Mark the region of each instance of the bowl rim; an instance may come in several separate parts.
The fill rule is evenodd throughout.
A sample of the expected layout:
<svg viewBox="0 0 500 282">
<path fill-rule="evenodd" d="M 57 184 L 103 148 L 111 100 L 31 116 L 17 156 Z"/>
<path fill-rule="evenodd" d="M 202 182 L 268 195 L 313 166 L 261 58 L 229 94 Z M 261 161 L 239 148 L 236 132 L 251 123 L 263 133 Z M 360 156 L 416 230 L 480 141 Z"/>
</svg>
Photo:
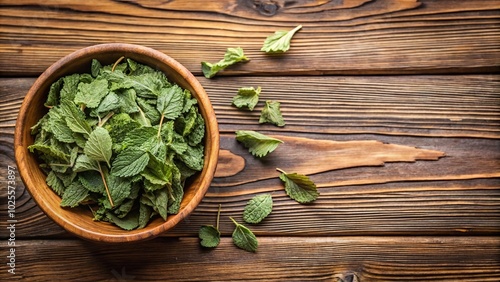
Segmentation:
<svg viewBox="0 0 500 282">
<path fill-rule="evenodd" d="M 48 217 L 69 232 L 81 238 L 93 241 L 117 243 L 148 240 L 156 237 L 167 230 L 173 228 L 196 208 L 205 195 L 215 174 L 220 146 L 220 139 L 218 125 L 213 107 L 206 92 L 196 77 L 185 67 L 167 54 L 146 46 L 124 43 L 107 43 L 89 46 L 75 51 L 59 59 L 45 70 L 35 81 L 28 91 L 21 105 L 15 126 L 14 141 L 15 158 L 19 174 L 26 188 L 36 203 Z M 172 69 L 190 84 L 194 91 L 193 96 L 198 100 L 199 108 L 204 114 L 206 128 L 205 145 L 205 157 L 204 166 L 200 174 L 199 188 L 191 200 L 178 214 L 170 215 L 166 221 L 152 228 L 147 228 L 123 232 L 123 234 L 108 234 L 91 231 L 83 228 L 59 214 L 52 205 L 46 203 L 41 195 L 35 193 L 34 184 L 30 178 L 25 160 L 30 151 L 26 150 L 28 145 L 24 137 L 23 130 L 26 130 L 23 124 L 27 117 L 28 110 L 38 89 L 48 81 L 52 80 L 59 69 L 78 59 L 89 58 L 89 63 L 93 55 L 103 52 L 109 52 L 132 53 L 149 57 Z"/>
</svg>

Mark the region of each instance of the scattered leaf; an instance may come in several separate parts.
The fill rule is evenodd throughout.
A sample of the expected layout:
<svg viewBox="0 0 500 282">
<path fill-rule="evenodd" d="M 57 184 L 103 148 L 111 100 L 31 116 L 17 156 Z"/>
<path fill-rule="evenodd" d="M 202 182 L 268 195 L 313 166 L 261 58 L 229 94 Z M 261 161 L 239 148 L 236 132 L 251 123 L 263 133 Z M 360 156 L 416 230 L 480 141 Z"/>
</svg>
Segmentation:
<svg viewBox="0 0 500 282">
<path fill-rule="evenodd" d="M 287 173 L 280 169 L 276 169 L 281 172 L 279 177 L 284 183 L 286 192 L 291 198 L 300 203 L 309 203 L 317 199 L 319 193 L 315 184 L 310 178 L 305 175 L 294 173 Z"/>
<path fill-rule="evenodd" d="M 232 234 L 232 238 L 235 245 L 240 248 L 247 251 L 252 252 L 256 252 L 258 247 L 258 241 L 256 237 L 251 230 L 235 221 L 231 216 L 230 218 L 236 226 Z"/>
<path fill-rule="evenodd" d="M 277 31 L 273 34 L 267 37 L 261 50 L 267 53 L 282 53 L 287 51 L 290 47 L 290 43 L 292 38 L 297 31 L 303 27 L 300 25 L 289 31 Z"/>
<path fill-rule="evenodd" d="M 250 199 L 244 209 L 243 216 L 243 220 L 248 223 L 252 224 L 256 224 L 260 222 L 270 214 L 273 206 L 273 202 L 271 194 L 267 193 L 268 194 L 263 194 L 254 196 L 251 200 Z"/>
<path fill-rule="evenodd" d="M 279 144 L 284 143 L 281 140 L 267 136 L 263 134 L 253 131 L 238 130 L 236 133 L 236 140 L 240 142 L 249 149 L 249 152 L 253 155 L 257 157 L 262 157 L 272 152 L 277 148 Z"/>
<path fill-rule="evenodd" d="M 281 113 L 280 107 L 280 103 L 276 101 L 266 101 L 264 108 L 262 110 L 261 115 L 259 121 L 259 123 L 268 123 L 273 124 L 280 127 L 285 126 L 285 123 Z"/>
</svg>

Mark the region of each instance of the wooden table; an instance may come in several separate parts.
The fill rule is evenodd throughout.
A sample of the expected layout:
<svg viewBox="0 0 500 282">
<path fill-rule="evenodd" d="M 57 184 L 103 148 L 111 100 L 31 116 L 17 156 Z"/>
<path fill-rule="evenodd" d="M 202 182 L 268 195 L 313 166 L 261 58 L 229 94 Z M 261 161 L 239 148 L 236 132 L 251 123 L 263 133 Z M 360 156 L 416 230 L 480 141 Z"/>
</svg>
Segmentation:
<svg viewBox="0 0 500 282">
<path fill-rule="evenodd" d="M 16 167 L 13 151 L 13 133 L 18 110 L 25 94 L 38 75 L 59 58 L 79 48 L 100 43 L 119 42 L 139 44 L 158 49 L 178 60 L 197 76 L 209 95 L 217 115 L 221 134 L 221 154 L 217 176 L 200 206 L 176 229 L 150 241 L 127 245 L 101 245 L 73 237 L 45 216 L 31 198 L 18 176 L 16 180 L 15 233 L 15 274 L 8 273 L 7 252 L 2 252 L 0 280 L 55 281 L 411 281 L 500 281 L 500 86 L 498 73 L 500 62 L 499 1 L 403 0 L 287 1 L 283 0 L 159 1 L 58 1 L 2 0 L 0 6 L 0 74 L 1 242 L 2 250 L 9 250 L 8 213 L 6 185 L 9 166 Z M 275 209 L 261 224 L 249 226 L 259 238 L 257 253 L 248 253 L 232 245 L 230 216 L 240 221 L 244 206 L 253 195 L 271 192 Z M 319 188 L 320 196 L 313 204 L 301 205 L 287 198 L 275 167 L 309 175 Z M 282 138 L 287 141 L 264 160 L 254 158 L 236 141 L 234 132 L 241 129 L 252 130 Z M 201 73 L 200 61 L 217 62 L 227 48 L 241 46 L 251 61 L 228 68 L 214 79 L 205 79 Z M 264 39 L 275 31 L 291 29 L 299 24 L 304 26 L 293 38 L 291 48 L 286 54 L 271 56 L 260 51 Z M 201 225 L 214 224 L 219 203 L 222 207 L 221 222 L 222 242 L 215 250 L 201 248 L 197 235 Z M 261 102 L 253 112 L 238 109 L 230 104 L 239 87 L 262 86 Z M 280 100 L 286 126 L 259 125 L 258 121 L 264 100 Z"/>
</svg>

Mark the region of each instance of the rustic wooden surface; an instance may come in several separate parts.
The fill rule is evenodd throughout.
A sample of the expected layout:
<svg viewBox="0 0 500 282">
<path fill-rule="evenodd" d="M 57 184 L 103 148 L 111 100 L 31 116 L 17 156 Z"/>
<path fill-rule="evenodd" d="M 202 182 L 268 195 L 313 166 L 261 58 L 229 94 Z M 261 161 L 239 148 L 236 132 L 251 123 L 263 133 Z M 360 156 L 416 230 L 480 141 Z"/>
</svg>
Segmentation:
<svg viewBox="0 0 500 282">
<path fill-rule="evenodd" d="M 413 0 L 275 1 L 200 1 L 58 1 L 2 0 L 0 4 L 0 169 L 2 187 L 0 198 L 1 247 L 7 250 L 7 202 L 6 187 L 7 165 L 15 166 L 12 144 L 15 120 L 24 95 L 39 74 L 57 59 L 79 48 L 99 43 L 120 42 L 141 44 L 167 53 L 182 63 L 197 76 L 211 98 L 219 122 L 222 148 L 217 175 L 203 201 L 193 214 L 174 230 L 155 240 L 127 246 L 100 245 L 74 238 L 46 217 L 36 206 L 18 177 L 16 184 L 16 275 L 10 275 L 4 258 L 0 266 L 0 280 L 53 281 L 254 281 L 500 281 L 500 82 L 498 74 L 500 55 L 499 1 L 417 1 Z M 235 248 L 230 239 L 233 226 L 228 217 L 239 219 L 247 200 L 259 192 L 271 192 L 275 203 L 273 213 L 263 223 L 250 227 L 258 235 L 260 246 L 256 255 Z M 257 124 L 262 103 L 252 112 L 237 109 L 230 104 L 238 88 L 244 86 L 262 86 L 262 99 L 280 100 L 286 124 L 284 128 Z M 321 195 L 314 204 L 300 205 L 286 197 L 275 167 L 308 174 L 317 183 Z M 285 139 L 286 143 L 264 160 L 253 158 L 234 138 L 234 131 L 240 129 L 256 130 Z M 214 79 L 208 80 L 201 76 L 200 62 L 219 60 L 227 47 L 242 46 L 252 61 L 228 69 Z M 298 24 L 304 27 L 294 37 L 290 51 L 280 56 L 270 56 L 259 51 L 264 38 L 276 30 L 292 28 Z M 223 236 L 221 245 L 212 251 L 199 247 L 197 233 L 200 226 L 214 223 L 218 204 L 222 204 L 221 229 Z"/>
</svg>

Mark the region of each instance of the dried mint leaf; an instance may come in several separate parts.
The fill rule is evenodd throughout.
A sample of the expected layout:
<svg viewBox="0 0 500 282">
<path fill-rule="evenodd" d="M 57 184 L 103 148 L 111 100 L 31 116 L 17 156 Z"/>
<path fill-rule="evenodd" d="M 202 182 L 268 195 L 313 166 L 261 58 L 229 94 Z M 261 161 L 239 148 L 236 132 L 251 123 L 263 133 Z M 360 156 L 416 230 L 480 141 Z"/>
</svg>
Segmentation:
<svg viewBox="0 0 500 282">
<path fill-rule="evenodd" d="M 90 170 L 99 171 L 99 167 L 98 162 L 90 158 L 86 155 L 84 154 L 80 154 L 76 159 L 75 163 L 73 167 L 73 171 L 78 172 L 88 171 Z"/>
<path fill-rule="evenodd" d="M 265 105 L 261 112 L 261 117 L 260 115 L 259 123 L 268 123 L 273 124 L 280 127 L 285 126 L 285 123 L 281 113 L 280 107 L 280 103 L 276 101 L 266 101 Z"/>
<path fill-rule="evenodd" d="M 165 118 L 172 120 L 176 119 L 180 115 L 183 108 L 183 102 L 184 96 L 182 90 L 179 86 L 176 85 L 169 88 L 165 88 L 161 90 L 158 97 L 157 104 L 157 109 L 161 114 Z"/>
<path fill-rule="evenodd" d="M 254 131 L 242 130 L 237 130 L 236 133 L 236 140 L 240 142 L 249 149 L 249 152 L 253 155 L 257 157 L 262 157 L 272 152 L 277 148 L 279 144 L 284 142 L 278 139 L 270 137 L 260 133 Z"/>
<path fill-rule="evenodd" d="M 91 63 L 91 74 L 95 79 L 98 76 L 102 68 L 102 66 L 100 62 L 96 59 L 93 59 Z"/>
<path fill-rule="evenodd" d="M 85 118 L 85 113 L 78 108 L 75 104 L 67 100 L 63 100 L 61 103 L 61 108 L 64 114 L 66 122 L 68 126 L 73 132 L 85 134 L 90 135 L 91 131 L 92 131 L 90 125 Z"/>
<path fill-rule="evenodd" d="M 252 112 L 254 108 L 257 104 L 259 100 L 259 96 L 261 92 L 261 88 L 260 86 L 256 89 L 253 87 L 247 87 L 239 88 L 238 91 L 237 95 L 233 98 L 233 105 L 234 105 L 239 108 L 246 107 Z"/>
<path fill-rule="evenodd" d="M 201 240 L 200 242 L 201 246 L 208 248 L 214 248 L 218 246 L 220 242 L 221 232 L 220 234 L 219 227 L 219 222 L 221 210 L 221 205 L 219 204 L 218 212 L 217 213 L 216 226 L 210 225 L 201 226 L 200 230 L 199 231 L 199 237 Z"/>
<path fill-rule="evenodd" d="M 243 216 L 243 220 L 248 223 L 255 224 L 259 223 L 271 213 L 273 205 L 272 195 L 268 193 L 254 196 L 251 200 L 250 199 L 244 209 Z"/>
<path fill-rule="evenodd" d="M 251 252 L 256 252 L 258 247 L 258 241 L 256 237 L 251 230 L 235 221 L 231 216 L 230 218 L 236 226 L 232 234 L 233 243 L 238 247 L 244 250 Z"/>
<path fill-rule="evenodd" d="M 147 152 L 131 147 L 119 153 L 113 162 L 112 167 L 111 173 L 117 176 L 125 177 L 129 177 L 137 175 L 145 168 L 149 161 L 149 156 Z"/>
<path fill-rule="evenodd" d="M 96 79 L 89 83 L 79 83 L 78 88 L 77 94 L 75 96 L 74 100 L 75 104 L 80 105 L 84 105 L 89 108 L 94 108 L 98 107 L 101 101 L 109 92 L 108 85 L 108 81 L 104 79 Z"/>
<path fill-rule="evenodd" d="M 126 216 L 123 218 L 121 218 L 117 216 L 110 212 L 107 212 L 106 215 L 107 219 L 121 228 L 125 230 L 132 230 L 138 227 L 139 225 L 139 213 L 137 212 L 131 212 Z"/>
<path fill-rule="evenodd" d="M 305 175 L 294 173 L 287 173 L 279 169 L 277 170 L 281 172 L 279 178 L 284 182 L 286 194 L 291 198 L 300 203 L 309 203 L 317 199 L 319 193 L 315 184 L 310 178 Z"/>
<path fill-rule="evenodd" d="M 53 189 L 59 196 L 62 196 L 66 188 L 63 183 L 57 176 L 53 171 L 50 171 L 46 178 L 47 185 Z"/>
<path fill-rule="evenodd" d="M 297 31 L 303 27 L 300 25 L 289 31 L 277 31 L 273 34 L 267 37 L 265 41 L 261 50 L 267 53 L 282 53 L 287 51 L 290 47 L 290 42 L 292 38 Z"/>
<path fill-rule="evenodd" d="M 215 64 L 207 62 L 201 62 L 202 68 L 202 72 L 206 78 L 211 78 L 215 76 L 218 72 L 236 63 L 241 62 L 249 61 L 248 57 L 246 57 L 242 48 L 239 47 L 235 48 L 227 48 L 226 52 L 223 59 L 216 63 Z"/>
<path fill-rule="evenodd" d="M 75 207 L 79 205 L 82 201 L 86 199 L 89 193 L 89 192 L 79 181 L 75 181 L 65 189 L 64 194 L 63 192 L 61 203 L 60 202 L 61 207 Z"/>
<path fill-rule="evenodd" d="M 214 248 L 218 246 L 220 242 L 220 238 L 221 234 L 220 231 L 213 226 L 211 225 L 207 225 L 201 227 L 198 235 L 201 240 L 200 242 L 201 246 L 208 248 Z"/>
<path fill-rule="evenodd" d="M 112 153 L 112 141 L 110 136 L 107 130 L 101 127 L 96 127 L 90 135 L 84 148 L 84 153 L 90 158 L 96 161 L 103 161 L 107 163 L 109 168 L 110 164 L 110 160 Z"/>
</svg>

